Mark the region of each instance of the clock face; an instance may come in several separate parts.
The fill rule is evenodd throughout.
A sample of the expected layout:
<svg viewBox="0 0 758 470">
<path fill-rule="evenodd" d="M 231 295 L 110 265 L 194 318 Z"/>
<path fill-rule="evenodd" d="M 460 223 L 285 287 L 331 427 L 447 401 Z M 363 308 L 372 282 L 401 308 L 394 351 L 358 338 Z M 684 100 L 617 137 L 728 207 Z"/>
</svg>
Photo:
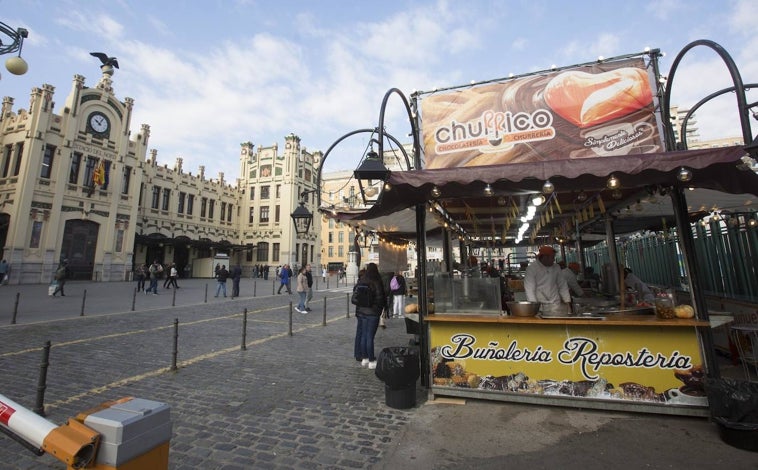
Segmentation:
<svg viewBox="0 0 758 470">
<path fill-rule="evenodd" d="M 106 133 L 109 129 L 109 120 L 103 113 L 95 112 L 90 115 L 89 120 L 89 125 L 94 132 L 99 133 Z"/>
</svg>

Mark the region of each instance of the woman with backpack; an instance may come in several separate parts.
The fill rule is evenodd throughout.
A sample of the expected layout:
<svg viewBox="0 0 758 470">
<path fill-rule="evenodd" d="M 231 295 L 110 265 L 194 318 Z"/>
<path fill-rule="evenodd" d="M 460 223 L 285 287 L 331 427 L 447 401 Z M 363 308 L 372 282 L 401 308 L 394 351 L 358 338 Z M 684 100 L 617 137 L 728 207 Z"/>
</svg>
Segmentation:
<svg viewBox="0 0 758 470">
<path fill-rule="evenodd" d="M 354 288 L 352 303 L 356 306 L 356 316 L 358 321 L 356 341 L 356 359 L 361 359 L 361 366 L 376 369 L 376 357 L 374 351 L 374 338 L 379 325 L 379 320 L 386 303 L 386 294 L 376 263 L 368 263 L 365 274 L 359 279 Z"/>
<path fill-rule="evenodd" d="M 406 283 L 404 278 L 399 272 L 390 279 L 390 292 L 392 300 L 391 316 L 395 318 L 400 318 L 404 316 L 405 311 Z"/>
</svg>

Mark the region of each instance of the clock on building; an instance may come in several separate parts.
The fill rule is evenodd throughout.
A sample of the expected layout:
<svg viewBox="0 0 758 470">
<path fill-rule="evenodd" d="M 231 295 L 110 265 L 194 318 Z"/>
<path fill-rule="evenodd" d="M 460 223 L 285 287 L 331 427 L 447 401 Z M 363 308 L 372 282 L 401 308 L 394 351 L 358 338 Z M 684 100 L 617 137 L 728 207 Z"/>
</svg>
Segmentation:
<svg viewBox="0 0 758 470">
<path fill-rule="evenodd" d="M 104 114 L 100 112 L 94 112 L 89 115 L 87 122 L 89 129 L 92 133 L 97 134 L 104 135 L 108 133 L 110 127 L 110 123 L 108 117 Z"/>
</svg>

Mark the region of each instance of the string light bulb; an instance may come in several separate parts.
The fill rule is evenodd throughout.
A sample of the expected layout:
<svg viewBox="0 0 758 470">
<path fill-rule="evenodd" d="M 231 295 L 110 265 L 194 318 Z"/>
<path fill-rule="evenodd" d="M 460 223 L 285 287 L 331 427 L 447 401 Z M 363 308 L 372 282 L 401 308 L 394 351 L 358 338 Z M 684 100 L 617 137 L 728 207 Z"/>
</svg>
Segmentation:
<svg viewBox="0 0 758 470">
<path fill-rule="evenodd" d="M 693 175 L 692 176 L 692 171 L 685 167 L 681 167 L 678 172 L 677 175 L 677 179 L 682 182 L 688 182 L 692 179 Z"/>
<path fill-rule="evenodd" d="M 616 176 L 612 174 L 607 181 L 607 187 L 610 189 L 616 189 L 620 187 L 620 181 Z"/>
<path fill-rule="evenodd" d="M 542 187 L 542 193 L 545 194 L 551 194 L 555 189 L 554 185 L 549 181 L 551 180 L 546 180 Z"/>
<path fill-rule="evenodd" d="M 431 195 L 435 198 L 439 198 L 441 196 L 441 192 L 437 186 L 434 186 L 431 191 Z"/>
<path fill-rule="evenodd" d="M 487 196 L 492 196 L 493 194 L 493 190 L 490 184 L 489 183 L 485 186 L 484 190 L 484 194 Z"/>
</svg>

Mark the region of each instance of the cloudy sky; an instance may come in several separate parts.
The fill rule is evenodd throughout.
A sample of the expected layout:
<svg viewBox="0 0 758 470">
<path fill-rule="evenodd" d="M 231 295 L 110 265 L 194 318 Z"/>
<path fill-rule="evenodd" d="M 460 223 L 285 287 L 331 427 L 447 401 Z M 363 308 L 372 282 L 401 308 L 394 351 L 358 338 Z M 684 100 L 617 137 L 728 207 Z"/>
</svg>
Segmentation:
<svg viewBox="0 0 758 470">
<path fill-rule="evenodd" d="M 497 0 L 445 1 L 386 0 L 379 2 L 324 0 L 206 0 L 201 2 L 165 0 L 0 0 L 0 22 L 30 30 L 22 52 L 31 69 L 21 77 L 0 69 L 0 95 L 15 98 L 14 109 L 27 108 L 30 90 L 45 83 L 55 86 L 56 110 L 61 111 L 75 74 L 86 76 L 86 86 L 95 86 L 100 76 L 99 61 L 88 53 L 99 50 L 117 58 L 120 66 L 113 77 L 116 97 L 135 99 L 134 132 L 144 123 L 151 127 L 150 148 L 158 149 L 158 163 L 173 166 L 176 157 L 183 157 L 185 170 L 195 173 L 201 164 L 210 178 L 222 171 L 232 183 L 239 175 L 239 144 L 250 140 L 257 146 L 282 145 L 286 135 L 294 132 L 309 151 L 325 151 L 341 136 L 353 130 L 377 127 L 382 97 L 393 86 L 405 92 L 458 85 L 575 64 L 641 51 L 646 47 L 658 48 L 666 54 L 659 63 L 665 75 L 679 52 L 694 39 L 709 39 L 723 46 L 737 63 L 745 83 L 758 83 L 758 38 L 754 30 L 758 4 L 755 0 L 562 1 L 554 0 Z M 672 103 L 687 108 L 711 93 L 731 85 L 727 68 L 713 51 L 700 46 L 688 52 L 677 71 L 672 92 Z M 702 139 L 741 135 L 733 94 L 706 104 L 696 115 Z M 355 168 L 370 135 L 360 134 L 337 146 L 324 164 L 327 171 Z M 400 100 L 387 106 L 387 131 L 405 142 L 409 129 Z M 758 101 L 758 91 L 752 91 L 747 100 Z"/>
</svg>

